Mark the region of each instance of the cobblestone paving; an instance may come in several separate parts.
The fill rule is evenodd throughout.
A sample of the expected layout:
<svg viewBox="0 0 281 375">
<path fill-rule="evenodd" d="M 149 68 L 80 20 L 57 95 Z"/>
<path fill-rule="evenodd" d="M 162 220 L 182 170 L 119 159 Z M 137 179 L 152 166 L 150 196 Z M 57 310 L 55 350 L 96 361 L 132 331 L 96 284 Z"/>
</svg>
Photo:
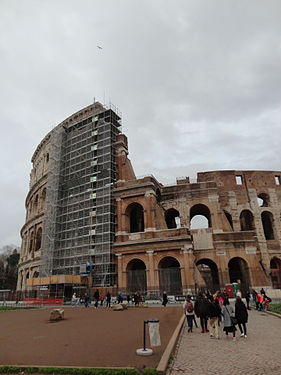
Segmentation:
<svg viewBox="0 0 281 375">
<path fill-rule="evenodd" d="M 262 375 L 266 374 L 275 375 L 281 375 L 281 319 L 264 313 L 251 310 L 249 312 L 248 335 L 247 339 L 240 337 L 240 330 L 236 332 L 237 340 L 233 342 L 232 337 L 226 338 L 220 327 L 221 340 L 211 339 L 208 333 L 201 334 L 201 328 L 194 328 L 192 333 L 188 333 L 185 326 L 178 343 L 174 359 L 167 372 L 168 375 L 190 374 L 195 375 Z"/>
</svg>

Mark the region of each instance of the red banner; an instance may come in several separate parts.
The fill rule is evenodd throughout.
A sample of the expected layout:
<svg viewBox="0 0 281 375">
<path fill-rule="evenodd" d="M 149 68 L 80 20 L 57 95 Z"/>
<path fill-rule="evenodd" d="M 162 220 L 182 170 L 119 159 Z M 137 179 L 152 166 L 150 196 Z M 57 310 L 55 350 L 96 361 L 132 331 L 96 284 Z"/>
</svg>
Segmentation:
<svg viewBox="0 0 281 375">
<path fill-rule="evenodd" d="M 51 299 L 29 298 L 25 298 L 24 301 L 24 303 L 34 305 L 63 305 L 64 301 L 63 299 Z"/>
</svg>

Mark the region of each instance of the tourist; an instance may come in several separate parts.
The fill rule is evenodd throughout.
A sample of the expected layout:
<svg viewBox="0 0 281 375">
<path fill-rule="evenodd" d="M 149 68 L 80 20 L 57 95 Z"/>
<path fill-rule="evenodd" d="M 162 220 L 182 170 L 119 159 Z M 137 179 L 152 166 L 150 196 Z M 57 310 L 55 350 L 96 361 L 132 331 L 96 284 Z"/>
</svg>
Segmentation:
<svg viewBox="0 0 281 375">
<path fill-rule="evenodd" d="M 72 296 L 71 303 L 72 307 L 73 305 L 77 305 L 79 302 L 79 298 L 77 297 L 75 291 Z"/>
<path fill-rule="evenodd" d="M 189 295 L 187 295 L 186 300 L 183 305 L 184 314 L 186 315 L 187 322 L 188 328 L 188 332 L 192 332 L 194 316 L 194 308 L 193 304 L 191 300 L 191 296 Z"/>
<path fill-rule="evenodd" d="M 121 304 L 122 303 L 124 299 L 121 293 L 122 292 L 118 292 L 117 299 L 118 304 Z"/>
<path fill-rule="evenodd" d="M 167 294 L 165 290 L 163 293 L 162 300 L 162 304 L 165 308 L 168 302 Z"/>
<path fill-rule="evenodd" d="M 100 302 L 100 306 L 103 307 L 103 303 L 105 298 L 103 294 L 101 294 L 99 298 Z"/>
<path fill-rule="evenodd" d="M 210 331 L 207 329 L 208 313 L 208 302 L 201 292 L 200 291 L 194 305 L 194 309 L 196 316 L 200 318 L 201 332 L 201 333 L 208 332 Z"/>
<path fill-rule="evenodd" d="M 95 308 L 98 308 L 99 296 L 99 292 L 97 288 L 94 294 L 94 298 L 95 302 L 94 304 Z"/>
<path fill-rule="evenodd" d="M 236 339 L 235 335 L 236 329 L 235 325 L 232 322 L 231 317 L 234 317 L 235 315 L 233 307 L 229 304 L 229 300 L 227 299 L 228 298 L 224 299 L 224 305 L 223 305 L 221 313 L 223 317 L 223 322 L 224 326 L 223 330 L 224 330 L 227 337 L 228 337 L 228 333 L 232 333 L 233 337 L 233 341 L 237 340 Z"/>
<path fill-rule="evenodd" d="M 106 307 L 109 308 L 111 307 L 111 294 L 108 292 L 107 291 L 106 298 Z"/>
<path fill-rule="evenodd" d="M 209 324 L 210 338 L 214 338 L 215 336 L 218 340 L 219 338 L 219 334 L 218 330 L 219 324 L 219 318 L 221 314 L 221 309 L 219 305 L 218 301 L 215 301 L 212 295 L 209 295 L 208 300 L 208 310 Z"/>
<path fill-rule="evenodd" d="M 247 310 L 251 310 L 250 306 L 249 306 L 251 295 L 249 291 L 246 292 L 246 296 L 245 299 L 246 297 Z"/>
<path fill-rule="evenodd" d="M 272 303 L 272 299 L 266 295 L 264 296 L 263 307 L 263 311 L 268 311 L 269 305 L 271 301 Z"/>
<path fill-rule="evenodd" d="M 246 307 L 244 303 L 240 297 L 238 297 L 236 298 L 235 309 L 235 317 L 237 320 L 239 329 L 241 334 L 240 336 L 246 338 L 247 338 L 247 329 L 246 324 L 248 321 L 248 312 Z"/>
<path fill-rule="evenodd" d="M 129 305 L 129 304 L 131 300 L 131 298 L 129 294 L 126 296 L 126 297 L 128 305 Z"/>
<path fill-rule="evenodd" d="M 89 307 L 90 299 L 89 295 L 86 293 L 85 292 L 84 299 L 84 304 L 86 308 Z"/>
</svg>

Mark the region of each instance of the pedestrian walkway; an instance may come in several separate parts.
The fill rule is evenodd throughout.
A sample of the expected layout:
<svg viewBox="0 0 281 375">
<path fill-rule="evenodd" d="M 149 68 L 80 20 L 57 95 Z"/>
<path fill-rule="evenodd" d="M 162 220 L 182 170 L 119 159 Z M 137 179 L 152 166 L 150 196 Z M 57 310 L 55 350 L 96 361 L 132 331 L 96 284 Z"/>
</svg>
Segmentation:
<svg viewBox="0 0 281 375">
<path fill-rule="evenodd" d="M 240 330 L 236 331 L 237 340 L 232 342 L 232 337 L 226 338 L 221 326 L 220 329 L 221 340 L 211 339 L 208 333 L 201 334 L 201 328 L 194 328 L 192 333 L 188 333 L 186 325 L 185 326 L 178 343 L 174 358 L 167 372 L 168 375 L 190 374 L 197 375 L 264 375 L 264 374 L 277 375 L 281 375 L 281 319 L 262 312 L 251 310 L 249 312 L 248 335 L 246 339 L 240 337 Z"/>
</svg>

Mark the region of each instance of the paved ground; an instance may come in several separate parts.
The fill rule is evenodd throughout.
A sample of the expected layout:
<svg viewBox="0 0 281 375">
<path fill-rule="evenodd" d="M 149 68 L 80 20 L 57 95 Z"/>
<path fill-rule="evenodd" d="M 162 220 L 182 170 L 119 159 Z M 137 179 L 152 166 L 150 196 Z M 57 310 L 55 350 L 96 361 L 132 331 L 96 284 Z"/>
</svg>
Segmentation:
<svg viewBox="0 0 281 375">
<path fill-rule="evenodd" d="M 227 339 L 221 330 L 221 340 L 210 339 L 209 334 L 201 334 L 201 329 L 195 328 L 193 333 L 188 333 L 186 326 L 181 335 L 176 351 L 174 360 L 168 371 L 169 375 L 189 374 L 198 375 L 259 375 L 264 374 L 277 375 L 281 375 L 281 319 L 268 315 L 268 314 L 251 310 L 249 316 L 248 331 L 248 339 L 240 338 L 240 332 L 237 330 L 237 341 L 233 343 L 232 338 Z"/>
</svg>

